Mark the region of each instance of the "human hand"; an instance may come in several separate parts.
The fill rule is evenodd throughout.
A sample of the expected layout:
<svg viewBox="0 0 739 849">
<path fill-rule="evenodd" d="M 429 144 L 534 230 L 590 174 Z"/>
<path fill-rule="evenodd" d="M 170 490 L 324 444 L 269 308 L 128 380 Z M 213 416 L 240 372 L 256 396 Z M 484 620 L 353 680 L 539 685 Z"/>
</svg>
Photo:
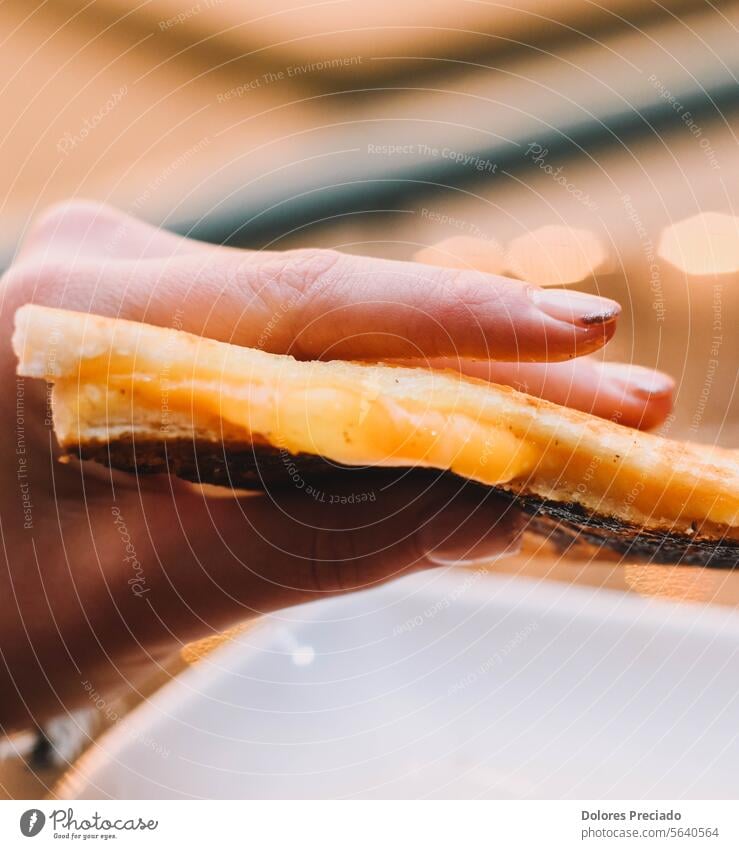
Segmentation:
<svg viewBox="0 0 739 849">
<path fill-rule="evenodd" d="M 137 479 L 84 464 L 55 464 L 55 445 L 46 423 L 46 387 L 16 378 L 10 336 L 15 309 L 30 302 L 177 327 L 208 337 L 304 358 L 411 359 L 516 384 L 524 376 L 529 391 L 634 425 L 658 423 L 670 409 L 671 381 L 644 369 L 629 376 L 580 357 L 601 348 L 616 330 L 617 303 L 572 292 L 536 289 L 520 282 L 483 274 L 313 250 L 253 252 L 209 246 L 169 234 L 95 204 L 73 203 L 50 211 L 33 229 L 3 281 L 1 370 L 13 393 L 7 393 L 0 415 L 10 439 L 1 460 L 6 482 L 1 511 L 7 568 L 1 577 L 0 646 L 7 665 L 0 672 L 6 698 L 0 714 L 4 729 L 84 704 L 84 680 L 93 681 L 97 693 L 127 682 L 138 669 L 160 661 L 182 644 L 222 629 L 236 621 L 332 593 L 361 588 L 429 566 L 489 560 L 511 549 L 520 524 L 516 512 L 479 488 L 439 476 L 387 472 L 327 485 L 328 504 L 295 490 L 264 494 L 212 493 L 170 478 Z M 23 491 L 17 475 L 20 446 L 27 461 Z M 366 494 L 359 507 L 342 496 Z"/>
</svg>

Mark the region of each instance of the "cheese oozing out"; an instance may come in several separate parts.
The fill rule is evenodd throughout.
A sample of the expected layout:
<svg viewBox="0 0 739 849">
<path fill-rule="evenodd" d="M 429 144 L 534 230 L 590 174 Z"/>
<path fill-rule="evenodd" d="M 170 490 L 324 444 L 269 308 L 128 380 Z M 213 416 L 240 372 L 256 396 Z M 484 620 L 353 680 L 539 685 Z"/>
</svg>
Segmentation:
<svg viewBox="0 0 739 849">
<path fill-rule="evenodd" d="M 381 364 L 346 362 L 307 362 L 203 338 L 170 328 L 28 305 L 17 311 L 13 345 L 19 360 L 18 374 L 52 381 L 54 426 L 60 444 L 68 449 L 90 440 L 110 441 L 131 435 L 267 444 L 294 454 L 313 454 L 349 466 L 420 466 L 452 471 L 471 480 L 555 501 L 575 502 L 595 513 L 613 515 L 645 527 L 731 532 L 739 526 L 739 453 L 729 450 L 672 441 L 636 431 L 499 386 L 453 373 Z"/>
</svg>

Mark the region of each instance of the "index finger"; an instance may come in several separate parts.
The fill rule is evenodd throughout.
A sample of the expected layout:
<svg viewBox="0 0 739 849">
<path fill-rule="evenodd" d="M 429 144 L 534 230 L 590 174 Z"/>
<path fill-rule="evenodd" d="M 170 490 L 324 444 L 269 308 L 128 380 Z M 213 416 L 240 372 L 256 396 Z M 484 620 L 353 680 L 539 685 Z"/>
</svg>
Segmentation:
<svg viewBox="0 0 739 849">
<path fill-rule="evenodd" d="M 519 281 L 485 273 L 343 254 L 332 250 L 306 249 L 283 252 L 249 252 L 215 247 L 163 258 L 147 255 L 134 259 L 64 258 L 51 262 L 21 264 L 11 275 L 15 303 L 33 302 L 171 326 L 175 312 L 179 328 L 223 341 L 304 358 L 380 359 L 384 358 L 454 356 L 510 361 L 561 361 L 597 350 L 613 336 L 620 306 L 609 299 L 565 289 L 540 289 Z"/>
</svg>

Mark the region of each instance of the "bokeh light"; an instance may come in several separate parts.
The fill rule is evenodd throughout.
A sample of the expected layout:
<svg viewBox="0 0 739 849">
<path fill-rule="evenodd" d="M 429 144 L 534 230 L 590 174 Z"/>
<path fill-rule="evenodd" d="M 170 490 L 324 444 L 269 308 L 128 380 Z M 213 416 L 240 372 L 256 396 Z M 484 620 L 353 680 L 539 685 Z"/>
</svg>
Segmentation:
<svg viewBox="0 0 739 849">
<path fill-rule="evenodd" d="M 508 247 L 505 265 L 509 274 L 542 286 L 560 286 L 579 282 L 603 267 L 608 260 L 608 252 L 599 238 L 589 230 L 557 225 L 546 225 L 513 240 Z"/>
<path fill-rule="evenodd" d="M 681 270 L 692 275 L 710 275 L 731 273 L 739 270 L 739 217 L 717 212 L 702 212 L 665 228 L 660 239 L 658 252 L 660 256 Z"/>
</svg>

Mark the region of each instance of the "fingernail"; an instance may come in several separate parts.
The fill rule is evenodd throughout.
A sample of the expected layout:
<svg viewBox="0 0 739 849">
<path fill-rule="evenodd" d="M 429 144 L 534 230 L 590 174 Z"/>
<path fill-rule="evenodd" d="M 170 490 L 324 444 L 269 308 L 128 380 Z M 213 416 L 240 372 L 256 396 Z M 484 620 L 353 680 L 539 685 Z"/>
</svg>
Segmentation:
<svg viewBox="0 0 739 849">
<path fill-rule="evenodd" d="M 585 327 L 601 324 L 606 324 L 615 320 L 620 313 L 621 309 L 618 303 L 610 299 L 592 295 L 574 290 L 564 289 L 540 289 L 532 287 L 528 291 L 531 299 L 538 308 L 547 315 L 557 320 Z"/>
<path fill-rule="evenodd" d="M 519 513 L 510 509 L 502 513 L 499 500 L 490 499 L 485 503 L 468 503 L 464 508 L 456 498 L 454 503 L 440 505 L 419 532 L 419 543 L 429 563 L 440 566 L 460 565 L 466 566 L 493 561 L 502 557 L 516 554 L 520 551 L 523 520 Z"/>
<path fill-rule="evenodd" d="M 627 391 L 634 395 L 647 400 L 651 398 L 668 396 L 673 392 L 675 384 L 673 379 L 669 375 L 645 367 L 620 363 L 602 363 L 601 368 L 606 378 L 618 383 Z"/>
</svg>

